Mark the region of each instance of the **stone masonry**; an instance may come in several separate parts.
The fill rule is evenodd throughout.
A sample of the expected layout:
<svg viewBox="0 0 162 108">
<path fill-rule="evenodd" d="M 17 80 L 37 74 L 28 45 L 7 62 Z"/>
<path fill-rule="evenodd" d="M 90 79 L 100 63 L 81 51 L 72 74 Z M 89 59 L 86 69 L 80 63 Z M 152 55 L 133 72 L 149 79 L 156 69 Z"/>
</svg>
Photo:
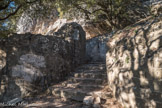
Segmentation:
<svg viewBox="0 0 162 108">
<path fill-rule="evenodd" d="M 114 94 L 118 100 L 122 103 L 123 107 L 130 108 L 161 108 L 162 104 L 162 22 L 161 17 L 156 17 L 158 18 L 152 17 L 154 18 L 150 17 L 130 27 L 128 27 L 121 31 L 118 31 L 107 44 L 109 48 L 106 57 L 107 72 L 108 78 L 108 82 L 114 92 Z"/>
<path fill-rule="evenodd" d="M 92 62 L 96 61 L 105 62 L 106 58 L 107 46 L 106 44 L 108 40 L 111 36 L 111 34 L 108 34 L 104 35 L 92 38 L 86 41 L 86 60 L 89 61 L 94 61 Z"/>
</svg>

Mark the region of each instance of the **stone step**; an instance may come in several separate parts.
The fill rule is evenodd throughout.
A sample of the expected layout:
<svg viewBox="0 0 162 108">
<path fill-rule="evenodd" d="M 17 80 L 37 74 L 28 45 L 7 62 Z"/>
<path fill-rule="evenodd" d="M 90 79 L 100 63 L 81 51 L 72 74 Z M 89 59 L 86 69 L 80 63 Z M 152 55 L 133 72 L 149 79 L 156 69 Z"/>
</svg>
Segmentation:
<svg viewBox="0 0 162 108">
<path fill-rule="evenodd" d="M 92 68 L 102 68 L 106 67 L 106 64 L 88 64 L 80 66 L 76 69 L 85 68 L 89 68 L 87 69 Z"/>
<path fill-rule="evenodd" d="M 84 66 L 106 66 L 106 64 L 104 63 L 99 63 L 101 64 L 97 63 L 96 64 L 94 63 L 88 63 L 90 64 L 81 65 Z"/>
<path fill-rule="evenodd" d="M 103 79 L 107 79 L 107 74 L 101 73 L 95 73 L 91 72 L 87 73 L 89 72 L 85 73 L 84 72 L 80 73 L 74 73 L 74 77 L 77 78 L 96 78 L 94 79 L 98 78 Z"/>
<path fill-rule="evenodd" d="M 90 62 L 87 64 L 107 64 L 104 62 Z"/>
<path fill-rule="evenodd" d="M 98 67 L 97 68 L 91 68 L 92 69 L 80 68 L 80 69 L 75 70 L 75 72 L 106 72 L 106 69 L 103 68 L 102 69 L 99 69 Z M 87 67 L 88 68 L 88 67 Z"/>
<path fill-rule="evenodd" d="M 106 73 L 106 70 L 98 70 L 94 69 L 90 70 L 84 69 L 79 69 L 74 71 L 76 72 L 74 73 Z"/>
<path fill-rule="evenodd" d="M 53 87 L 65 87 L 68 88 L 66 87 L 71 88 L 76 88 L 76 86 L 80 83 L 72 83 L 68 80 L 69 81 L 63 82 L 63 83 L 52 86 Z"/>
<path fill-rule="evenodd" d="M 104 88 L 105 87 L 100 85 L 96 85 L 90 84 L 92 85 L 77 85 L 76 87 L 83 90 L 88 90 L 86 89 L 91 90 L 93 91 L 94 90 L 99 90 Z"/>
<path fill-rule="evenodd" d="M 84 69 L 89 70 L 105 70 L 107 68 L 105 66 L 99 65 L 101 66 L 93 65 L 85 65 L 78 67 L 77 70 L 79 69 L 83 69 L 82 70 Z"/>
<path fill-rule="evenodd" d="M 93 92 L 88 92 L 87 94 L 95 97 L 99 97 L 104 99 L 108 99 L 113 97 L 112 92 L 110 91 L 91 91 Z"/>
<path fill-rule="evenodd" d="M 70 79 L 70 82 L 73 83 L 88 84 L 97 84 L 95 85 L 99 84 L 102 84 L 106 81 L 102 79 L 86 78 L 76 78 L 74 77 Z"/>
<path fill-rule="evenodd" d="M 71 83 L 65 82 L 67 83 L 63 83 L 59 85 L 55 85 L 52 87 L 59 88 L 57 87 L 71 88 L 79 89 L 84 90 L 93 90 L 91 91 L 95 90 L 99 90 L 103 88 L 104 88 L 104 86 L 97 84 L 99 85 L 95 84 L 85 84 L 75 83 Z"/>
<path fill-rule="evenodd" d="M 104 88 L 103 84 L 104 84 L 105 81 L 106 83 L 107 77 L 105 65 L 104 63 L 88 63 L 90 64 L 83 65 L 76 69 L 75 71 L 76 72 L 71 74 L 71 77 L 67 78 L 69 79 L 59 84 L 53 86 L 49 88 L 50 94 L 54 95 L 54 96 L 66 99 L 71 99 L 77 101 L 83 101 L 83 100 L 85 96 L 96 95 L 96 94 L 90 92 L 92 92 L 98 90 L 100 90 Z"/>
<path fill-rule="evenodd" d="M 56 97 L 60 97 L 65 99 L 69 99 L 77 101 L 81 101 L 82 102 L 84 98 L 84 97 L 88 95 L 87 93 L 89 93 L 87 91 L 83 91 L 78 89 L 70 88 L 63 88 L 59 87 L 61 88 L 53 88 L 51 89 L 52 93 L 51 91 L 52 95 L 54 95 Z"/>
<path fill-rule="evenodd" d="M 88 72 L 97 73 L 106 73 L 106 70 L 104 69 L 89 69 L 91 70 L 85 69 L 77 69 L 77 71 L 76 69 L 74 73 L 90 73 Z"/>
<path fill-rule="evenodd" d="M 65 99 L 69 99 L 82 102 L 85 96 L 89 96 L 98 97 L 105 99 L 108 99 L 113 97 L 111 92 L 103 92 L 95 90 L 87 89 L 85 90 L 77 88 L 63 87 L 52 87 L 50 88 L 51 94 L 52 96 L 53 94 L 53 96 Z"/>
</svg>

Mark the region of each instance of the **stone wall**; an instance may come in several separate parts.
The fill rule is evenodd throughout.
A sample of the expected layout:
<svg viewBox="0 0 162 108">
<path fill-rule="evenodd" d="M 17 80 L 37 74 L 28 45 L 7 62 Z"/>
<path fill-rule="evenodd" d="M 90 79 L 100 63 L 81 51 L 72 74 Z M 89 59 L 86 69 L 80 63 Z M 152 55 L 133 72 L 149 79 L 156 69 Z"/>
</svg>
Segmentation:
<svg viewBox="0 0 162 108">
<path fill-rule="evenodd" d="M 135 107 L 142 108 L 161 108 L 162 104 L 162 21 L 162 17 L 153 18 L 149 17 L 149 18 L 143 20 L 132 26 L 128 27 L 123 30 L 118 31 L 108 42 L 107 44 L 109 48 L 109 49 L 106 55 L 106 61 L 108 78 L 108 82 L 114 92 L 115 97 L 122 103 L 123 107 L 128 108 L 137 108 Z"/>
<path fill-rule="evenodd" d="M 108 40 L 111 36 L 111 34 L 105 34 L 107 35 L 98 36 L 93 38 L 86 41 L 86 58 L 87 62 L 94 62 L 96 61 L 105 62 L 106 58 L 106 53 L 108 49 L 107 50 L 107 46 L 106 44 Z"/>
<path fill-rule="evenodd" d="M 1 71 L 5 66 L 6 64 L 6 52 L 5 51 L 0 49 L 0 73 Z"/>
<path fill-rule="evenodd" d="M 16 97 L 24 97 L 36 94 L 41 92 L 47 88 L 50 85 L 58 82 L 64 80 L 67 75 L 76 67 L 84 62 L 85 54 L 85 33 L 80 25 L 76 23 L 69 23 L 64 26 L 56 33 L 52 36 L 35 35 L 30 33 L 26 34 L 15 34 L 4 40 L 0 42 L 0 49 L 3 49 L 1 56 L 6 57 L 6 63 L 4 59 L 0 60 L 0 64 L 7 64 L 0 66 L 3 68 L 1 80 L 1 89 L 0 100 L 6 101 L 12 99 Z"/>
</svg>

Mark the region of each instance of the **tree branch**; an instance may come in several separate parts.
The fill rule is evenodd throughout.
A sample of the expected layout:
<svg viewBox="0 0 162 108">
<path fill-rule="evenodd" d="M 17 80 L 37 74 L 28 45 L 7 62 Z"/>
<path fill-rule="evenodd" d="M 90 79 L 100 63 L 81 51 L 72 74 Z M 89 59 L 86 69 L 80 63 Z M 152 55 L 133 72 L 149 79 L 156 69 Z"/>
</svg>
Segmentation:
<svg viewBox="0 0 162 108">
<path fill-rule="evenodd" d="M 91 13 L 91 12 L 83 8 L 77 4 L 74 4 L 74 8 L 75 7 L 80 10 L 82 10 L 85 14 L 88 20 L 89 18 L 90 20 L 89 16 Z"/>
<path fill-rule="evenodd" d="M 36 2 L 40 0 L 35 0 L 30 2 L 30 1 L 25 0 L 26 3 L 29 4 L 35 3 Z"/>
<path fill-rule="evenodd" d="M 99 11 L 102 11 L 106 13 L 108 11 L 106 10 L 101 8 L 99 9 L 94 10 L 91 14 L 93 14 Z"/>
<path fill-rule="evenodd" d="M 87 10 L 83 8 L 77 4 L 74 4 L 74 6 L 78 9 L 82 10 L 84 13 L 90 14 L 92 13 Z"/>
<path fill-rule="evenodd" d="M 0 7 L 0 11 L 6 9 L 9 5 L 11 2 L 10 0 L 6 5 L 2 6 L 1 4 Z"/>
<path fill-rule="evenodd" d="M 9 14 L 5 17 L 4 18 L 0 18 L 0 21 L 5 20 L 12 16 L 16 14 L 22 6 L 22 4 L 20 4 L 15 11 Z M 7 5 L 0 7 L 0 11 L 6 9 L 9 5 L 11 2 L 11 0 Z M 31 4 L 37 2 L 39 0 L 30 1 L 32 2 L 25 0 L 26 5 L 27 4 Z"/>
<path fill-rule="evenodd" d="M 12 13 L 8 14 L 6 17 L 2 18 L 0 18 L 0 21 L 5 20 L 14 15 L 15 15 L 22 6 L 23 5 L 19 5 L 16 10 Z"/>
</svg>

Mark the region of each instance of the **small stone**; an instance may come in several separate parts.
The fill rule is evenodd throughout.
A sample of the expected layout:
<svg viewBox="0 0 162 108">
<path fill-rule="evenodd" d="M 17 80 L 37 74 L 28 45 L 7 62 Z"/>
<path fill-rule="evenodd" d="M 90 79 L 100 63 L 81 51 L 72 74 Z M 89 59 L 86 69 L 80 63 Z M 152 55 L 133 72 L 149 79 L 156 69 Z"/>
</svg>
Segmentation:
<svg viewBox="0 0 162 108">
<path fill-rule="evenodd" d="M 100 97 L 98 97 L 96 98 L 94 103 L 96 104 L 100 104 L 101 102 L 101 101 Z"/>
<path fill-rule="evenodd" d="M 93 92 L 93 95 L 98 97 L 102 97 L 102 93 L 103 95 L 102 91 L 97 91 Z"/>
<path fill-rule="evenodd" d="M 94 97 L 90 96 L 86 96 L 83 101 L 84 104 L 89 105 L 93 104 L 94 100 Z"/>
</svg>

